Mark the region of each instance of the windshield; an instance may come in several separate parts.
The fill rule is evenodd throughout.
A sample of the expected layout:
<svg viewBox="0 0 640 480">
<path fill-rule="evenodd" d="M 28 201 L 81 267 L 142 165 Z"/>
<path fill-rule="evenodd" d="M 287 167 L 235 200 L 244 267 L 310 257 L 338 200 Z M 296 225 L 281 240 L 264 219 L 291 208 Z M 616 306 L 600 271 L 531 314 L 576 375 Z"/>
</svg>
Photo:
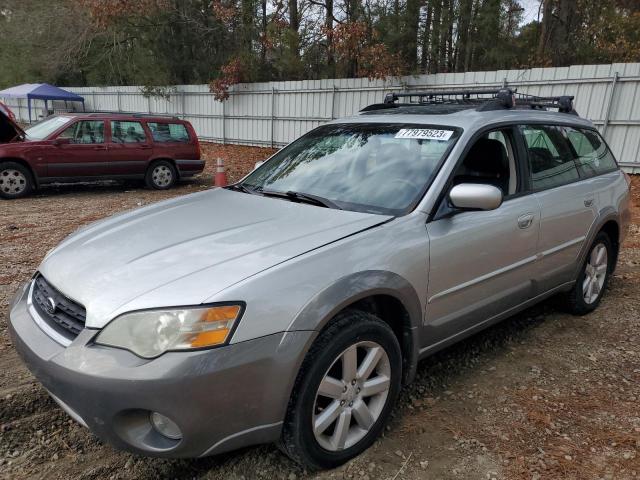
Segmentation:
<svg viewBox="0 0 640 480">
<path fill-rule="evenodd" d="M 399 215 L 417 203 L 431 183 L 450 148 L 459 136 L 460 131 L 451 127 L 444 127 L 390 124 L 344 124 L 319 127 L 285 148 L 248 176 L 242 183 L 243 187 L 260 192 L 294 192 L 312 195 L 329 200 L 340 208 L 365 212 Z"/>
<path fill-rule="evenodd" d="M 64 116 L 54 116 L 45 119 L 33 125 L 25 130 L 28 140 L 42 140 L 48 137 L 52 133 L 65 124 L 72 120 L 72 117 Z"/>
</svg>

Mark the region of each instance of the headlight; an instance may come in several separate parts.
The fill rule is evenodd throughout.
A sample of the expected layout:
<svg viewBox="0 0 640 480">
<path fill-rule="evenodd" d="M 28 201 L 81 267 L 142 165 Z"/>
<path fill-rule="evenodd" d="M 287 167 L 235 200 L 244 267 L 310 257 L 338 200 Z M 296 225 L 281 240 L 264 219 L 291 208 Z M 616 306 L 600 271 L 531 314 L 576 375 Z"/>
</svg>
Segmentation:
<svg viewBox="0 0 640 480">
<path fill-rule="evenodd" d="M 139 311 L 125 314 L 111 321 L 99 334 L 96 339 L 97 344 L 127 349 L 144 358 L 153 358 L 171 350 L 191 350 L 222 345 L 227 342 L 234 326 L 242 311 L 242 305 L 220 305 L 216 306 Z"/>
</svg>

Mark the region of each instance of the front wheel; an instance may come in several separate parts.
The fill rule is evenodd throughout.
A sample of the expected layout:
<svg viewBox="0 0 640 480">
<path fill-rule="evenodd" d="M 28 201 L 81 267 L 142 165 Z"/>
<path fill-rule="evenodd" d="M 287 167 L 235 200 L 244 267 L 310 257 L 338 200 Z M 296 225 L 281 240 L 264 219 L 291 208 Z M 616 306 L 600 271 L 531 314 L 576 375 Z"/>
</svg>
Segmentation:
<svg viewBox="0 0 640 480">
<path fill-rule="evenodd" d="M 401 351 L 397 338 L 389 326 L 377 317 L 361 311 L 351 310 L 339 314 L 331 325 L 318 336 L 303 363 L 290 402 L 281 439 L 281 447 L 287 455 L 306 468 L 313 470 L 336 467 L 361 453 L 371 445 L 380 434 L 386 423 L 399 393 L 401 381 Z"/>
<path fill-rule="evenodd" d="M 34 183 L 33 178 L 29 169 L 19 163 L 13 162 L 2 162 L 0 165 L 0 197 L 7 199 L 14 199 L 23 197 L 29 194 L 34 188 Z"/>
<path fill-rule="evenodd" d="M 569 312 L 575 315 L 584 315 L 594 310 L 599 305 L 607 285 L 612 267 L 612 262 L 614 257 L 612 245 L 608 235 L 601 231 L 594 240 L 572 290 L 566 294 L 564 305 Z"/>
</svg>

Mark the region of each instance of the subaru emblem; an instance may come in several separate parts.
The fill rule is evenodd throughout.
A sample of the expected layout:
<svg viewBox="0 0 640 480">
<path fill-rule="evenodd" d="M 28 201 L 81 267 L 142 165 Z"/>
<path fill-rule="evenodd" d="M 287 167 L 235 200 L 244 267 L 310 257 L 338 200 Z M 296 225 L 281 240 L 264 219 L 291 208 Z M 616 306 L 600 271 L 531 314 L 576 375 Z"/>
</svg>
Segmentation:
<svg viewBox="0 0 640 480">
<path fill-rule="evenodd" d="M 53 315 L 57 309 L 57 305 L 55 301 L 52 297 L 48 297 L 46 302 L 45 305 L 45 309 L 48 314 Z"/>
</svg>

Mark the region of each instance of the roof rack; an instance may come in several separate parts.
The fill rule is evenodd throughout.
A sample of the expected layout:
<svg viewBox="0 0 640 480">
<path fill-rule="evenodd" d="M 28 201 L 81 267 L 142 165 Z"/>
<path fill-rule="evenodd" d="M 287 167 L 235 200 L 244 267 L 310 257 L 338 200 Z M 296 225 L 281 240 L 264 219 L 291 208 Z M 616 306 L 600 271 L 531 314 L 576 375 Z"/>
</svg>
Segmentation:
<svg viewBox="0 0 640 480">
<path fill-rule="evenodd" d="M 558 109 L 559 112 L 577 115 L 573 107 L 573 96 L 542 97 L 517 93 L 517 89 L 504 87 L 495 89 L 471 89 L 435 90 L 395 93 L 386 93 L 383 103 L 369 105 L 360 111 L 365 112 L 410 106 L 423 106 L 448 105 L 472 108 L 476 108 L 480 111 L 486 111 L 519 108 L 528 108 L 540 110 L 551 108 Z M 404 103 L 396 103 L 400 99 L 409 99 Z"/>
<path fill-rule="evenodd" d="M 163 118 L 179 119 L 179 117 L 175 115 L 167 114 L 145 113 L 132 112 L 112 111 L 97 111 L 85 114 L 89 116 L 110 115 L 119 115 L 140 118 L 144 117 Z M 82 114 L 82 112 L 76 112 L 74 113 Z"/>
</svg>

